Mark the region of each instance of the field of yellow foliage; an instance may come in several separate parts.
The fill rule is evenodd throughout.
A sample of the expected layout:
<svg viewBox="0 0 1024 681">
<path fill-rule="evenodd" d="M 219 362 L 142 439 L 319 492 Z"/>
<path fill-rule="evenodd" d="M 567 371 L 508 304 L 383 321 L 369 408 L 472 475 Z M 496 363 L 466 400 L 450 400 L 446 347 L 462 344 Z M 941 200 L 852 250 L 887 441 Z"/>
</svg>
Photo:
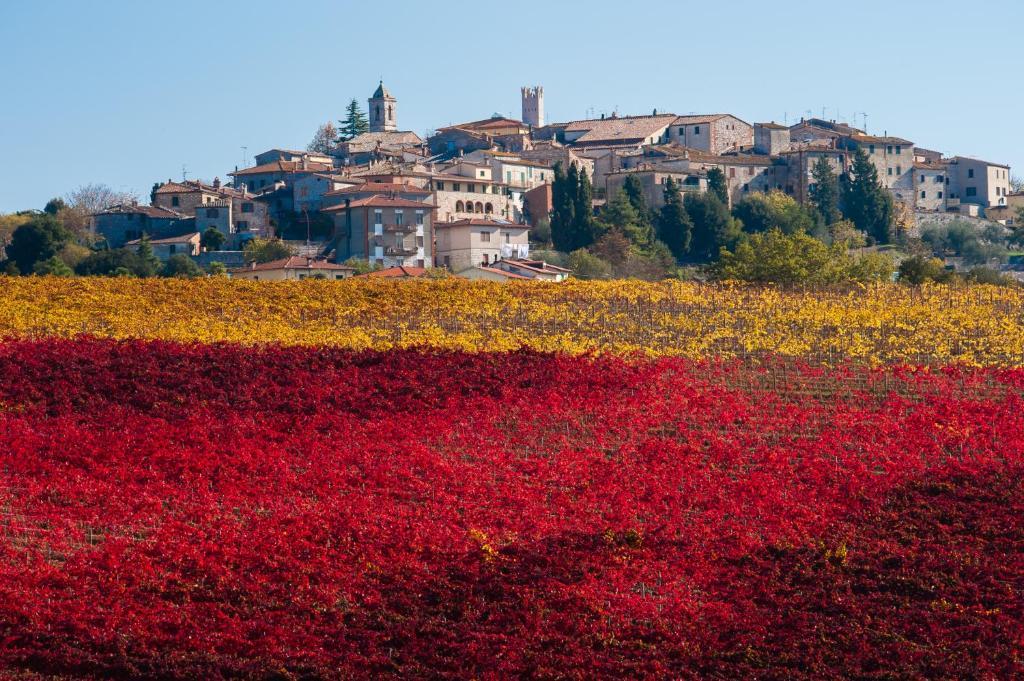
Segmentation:
<svg viewBox="0 0 1024 681">
<path fill-rule="evenodd" d="M 464 350 L 497 351 L 527 347 L 541 351 L 634 353 L 691 357 L 748 357 L 771 353 L 825 361 L 846 359 L 871 364 L 902 363 L 1018 366 L 1024 364 L 1024 293 L 1014 289 L 979 286 L 966 288 L 882 286 L 844 290 L 788 290 L 688 283 L 596 282 L 571 281 L 564 284 L 467 282 L 462 280 L 249 282 L 223 279 L 172 280 L 146 279 L 0 277 L 0 336 L 21 338 L 90 336 L 203 342 L 278 343 L 380 350 L 420 346 Z"/>
</svg>

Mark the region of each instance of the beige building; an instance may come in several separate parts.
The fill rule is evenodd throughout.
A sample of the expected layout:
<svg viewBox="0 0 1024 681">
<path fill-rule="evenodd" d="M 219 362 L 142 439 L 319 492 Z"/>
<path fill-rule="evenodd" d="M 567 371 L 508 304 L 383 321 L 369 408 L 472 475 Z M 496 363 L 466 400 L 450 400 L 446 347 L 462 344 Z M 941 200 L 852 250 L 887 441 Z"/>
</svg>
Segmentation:
<svg viewBox="0 0 1024 681">
<path fill-rule="evenodd" d="M 694 170 L 675 170 L 663 167 L 645 166 L 615 171 L 607 175 L 605 189 L 608 200 L 614 198 L 619 191 L 623 189 L 628 177 L 634 177 L 639 181 L 647 206 L 654 210 L 660 209 L 664 204 L 664 191 L 666 183 L 670 178 L 679 184 L 681 193 L 692 192 L 703 193 L 707 188 L 706 173 Z"/>
<path fill-rule="evenodd" d="M 638 147 L 644 145 L 665 143 L 669 138 L 669 129 L 677 117 L 673 114 L 645 116 L 613 116 L 600 119 L 583 120 L 551 126 L 561 142 L 576 147 L 603 147 L 629 145 Z"/>
<path fill-rule="evenodd" d="M 485 215 L 512 221 L 520 218 L 521 208 L 517 207 L 506 185 L 489 179 L 467 177 L 458 175 L 434 174 L 431 183 L 433 190 L 438 222 L 448 222 L 478 215 Z M 489 166 L 484 173 L 490 174 Z"/>
<path fill-rule="evenodd" d="M 947 160 L 948 184 L 949 198 L 954 200 L 954 204 L 977 206 L 983 211 L 991 207 L 1007 206 L 1011 190 L 1010 181 L 1010 168 L 1006 165 L 988 162 L 970 157 L 956 156 Z"/>
<path fill-rule="evenodd" d="M 985 211 L 987 219 L 1003 224 L 1009 227 L 1017 227 L 1024 226 L 1024 221 L 1021 221 L 1019 211 L 1024 209 L 1024 192 L 1009 193 L 1006 198 L 1006 205 L 989 207 Z"/>
<path fill-rule="evenodd" d="M 434 265 L 445 267 L 456 274 L 474 267 L 490 265 L 503 258 L 526 258 L 529 252 L 529 225 L 516 224 L 508 221 L 485 218 L 467 218 L 450 222 L 440 222 L 435 225 L 437 254 Z"/>
<path fill-rule="evenodd" d="M 192 232 L 183 235 L 158 239 L 151 239 L 149 243 L 154 254 L 158 259 L 165 262 L 173 255 L 197 256 L 200 252 L 201 246 L 201 237 L 199 232 Z M 125 247 L 137 252 L 141 244 L 141 239 L 136 239 L 125 243 Z"/>
<path fill-rule="evenodd" d="M 879 180 L 892 194 L 894 199 L 905 204 L 914 205 L 915 199 L 915 174 L 914 169 L 915 155 L 913 142 L 900 138 L 891 136 L 874 136 L 862 134 L 855 134 L 847 138 L 853 147 L 865 150 L 878 172 Z"/>
<path fill-rule="evenodd" d="M 247 267 L 230 270 L 230 274 L 232 278 L 256 281 L 278 281 L 316 279 L 340 280 L 351 276 L 356 272 L 353 268 L 327 261 L 298 256 L 293 256 L 286 258 L 261 264 L 253 263 Z"/>
<path fill-rule="evenodd" d="M 942 162 L 917 161 L 914 165 L 915 183 L 915 209 L 919 211 L 943 212 L 947 211 L 947 188 L 948 166 Z"/>
</svg>

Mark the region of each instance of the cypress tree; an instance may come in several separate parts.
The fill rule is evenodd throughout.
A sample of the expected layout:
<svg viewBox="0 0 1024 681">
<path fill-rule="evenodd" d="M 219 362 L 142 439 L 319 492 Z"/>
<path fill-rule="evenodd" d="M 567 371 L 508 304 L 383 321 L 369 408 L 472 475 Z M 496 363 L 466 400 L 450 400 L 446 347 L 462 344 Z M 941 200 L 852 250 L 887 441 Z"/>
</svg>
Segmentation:
<svg viewBox="0 0 1024 681">
<path fill-rule="evenodd" d="M 726 179 L 724 172 L 719 167 L 714 167 L 707 171 L 708 192 L 716 197 L 725 206 L 729 206 L 729 197 Z"/>
<path fill-rule="evenodd" d="M 663 191 L 664 197 L 664 204 L 660 212 L 658 220 L 658 238 L 667 245 L 676 259 L 683 259 L 689 250 L 692 236 L 692 223 L 683 203 L 681 192 L 678 183 L 672 178 L 668 178 Z"/>
<path fill-rule="evenodd" d="M 837 176 L 833 172 L 831 166 L 826 158 L 821 156 L 812 169 L 813 184 L 810 188 L 809 193 L 810 201 L 818 211 L 824 221 L 825 225 L 831 225 L 841 220 L 843 216 L 839 208 L 840 189 Z"/>
</svg>

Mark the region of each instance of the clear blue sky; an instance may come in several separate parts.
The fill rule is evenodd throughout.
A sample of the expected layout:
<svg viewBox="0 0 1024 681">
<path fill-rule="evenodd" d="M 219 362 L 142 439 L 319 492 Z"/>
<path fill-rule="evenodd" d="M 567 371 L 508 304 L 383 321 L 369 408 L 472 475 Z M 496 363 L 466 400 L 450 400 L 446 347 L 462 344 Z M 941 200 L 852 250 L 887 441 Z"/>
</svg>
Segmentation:
<svg viewBox="0 0 1024 681">
<path fill-rule="evenodd" d="M 191 178 L 223 177 L 249 155 L 274 147 L 303 148 L 320 122 L 338 118 L 353 95 L 364 105 L 381 76 L 399 100 L 399 125 L 418 132 L 499 112 L 519 117 L 519 86 L 544 85 L 548 120 L 576 119 L 594 112 L 731 112 L 748 121 L 795 119 L 810 112 L 852 121 L 853 112 L 867 112 L 870 132 L 898 134 L 926 147 L 1010 164 L 1024 174 L 1024 138 L 1020 131 L 1024 106 L 1021 53 L 1024 6 L 1019 0 L 804 2 L 733 1 L 725 11 L 715 2 L 645 0 L 537 1 L 353 2 L 341 0 L 245 1 L 1 0 L 0 13 L 0 212 L 42 206 L 48 198 L 94 181 L 147 195 L 153 181 L 180 178 L 185 164 Z"/>
</svg>

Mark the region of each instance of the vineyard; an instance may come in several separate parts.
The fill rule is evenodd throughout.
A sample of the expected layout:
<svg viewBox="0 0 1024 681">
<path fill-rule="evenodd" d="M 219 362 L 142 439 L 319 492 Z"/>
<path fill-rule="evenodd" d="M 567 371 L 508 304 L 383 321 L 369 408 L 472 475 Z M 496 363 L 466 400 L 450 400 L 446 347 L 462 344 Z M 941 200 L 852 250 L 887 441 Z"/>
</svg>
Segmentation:
<svg viewBox="0 0 1024 681">
<path fill-rule="evenodd" d="M 576 282 L 556 284 L 447 281 L 253 282 L 249 281 L 74 278 L 7 278 L 0 287 L 0 337 L 76 337 L 82 335 L 120 339 L 159 339 L 186 342 L 268 343 L 382 350 L 423 347 L 488 352 L 528 348 L 544 352 L 633 354 L 692 358 L 758 358 L 782 355 L 831 365 L 845 360 L 874 365 L 894 363 L 922 365 L 1024 366 L 1024 291 L 990 286 L 915 288 L 893 285 L 843 290 L 786 290 L 686 283 Z"/>
<path fill-rule="evenodd" d="M 1009 679 L 1024 676 L 1024 393 L 1024 302 L 1014 290 L 990 288 L 811 292 L 628 283 L 516 287 L 437 282 L 252 284 L 246 282 L 23 279 L 0 285 L 0 544 L 0 669 L 28 678 L 508 678 Z"/>
</svg>

